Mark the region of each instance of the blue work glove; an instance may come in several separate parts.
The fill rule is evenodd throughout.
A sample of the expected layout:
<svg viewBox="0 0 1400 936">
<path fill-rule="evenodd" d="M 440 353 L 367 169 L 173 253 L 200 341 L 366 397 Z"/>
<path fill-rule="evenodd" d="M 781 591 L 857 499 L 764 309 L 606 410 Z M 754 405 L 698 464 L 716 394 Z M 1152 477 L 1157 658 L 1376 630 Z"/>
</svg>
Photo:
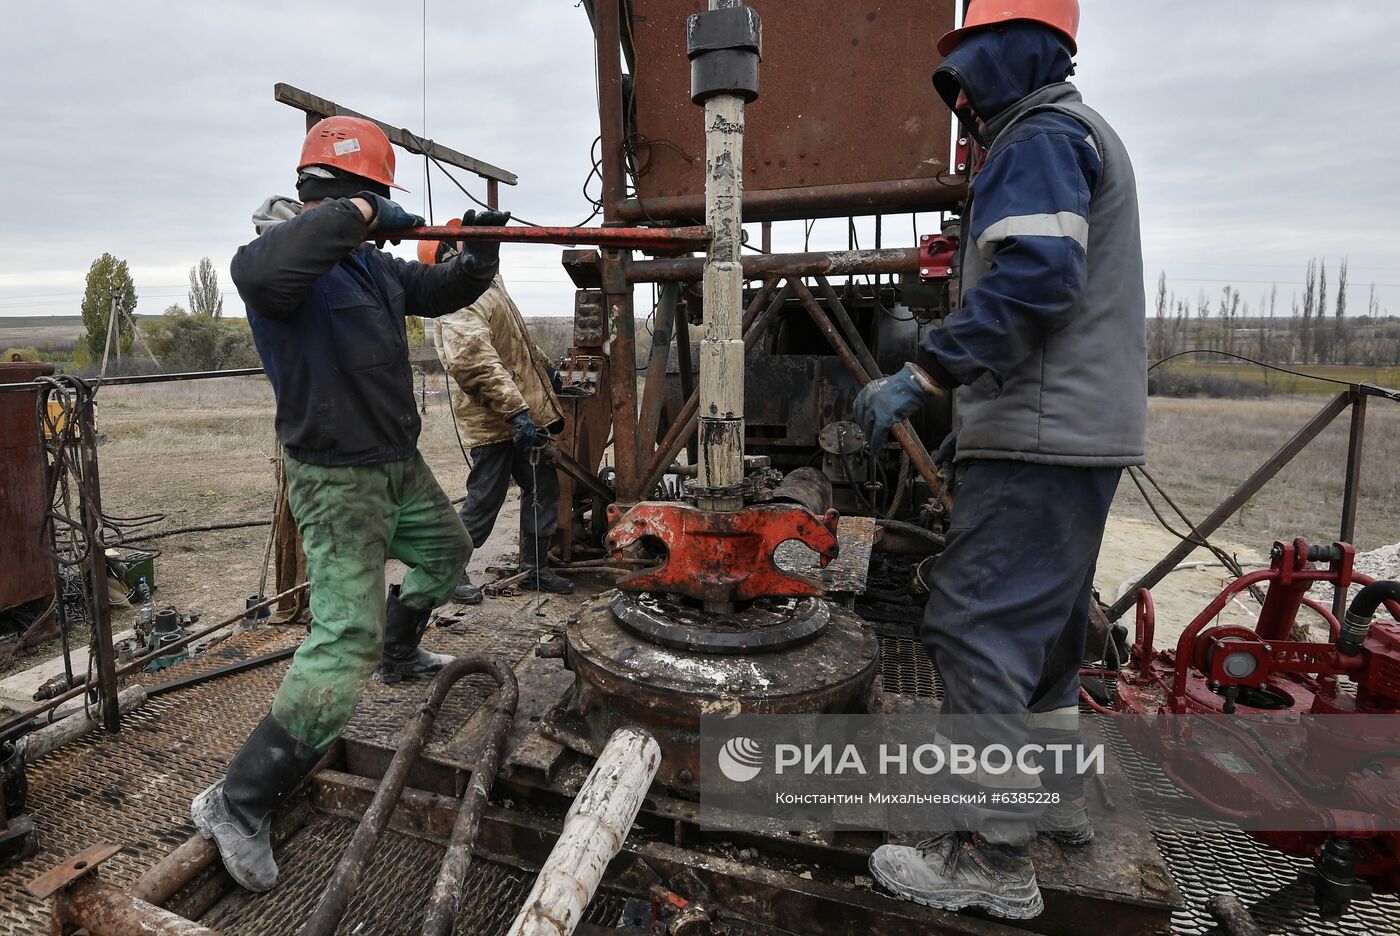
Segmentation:
<svg viewBox="0 0 1400 936">
<path fill-rule="evenodd" d="M 514 444 L 526 448 L 533 446 L 538 434 L 538 429 L 527 409 L 509 418 L 509 422 L 515 430 Z"/>
<path fill-rule="evenodd" d="M 476 275 L 482 275 L 488 272 L 494 274 L 494 269 L 499 263 L 499 241 L 487 242 L 463 242 L 458 245 L 464 258 L 461 262 Z M 462 215 L 461 226 L 468 227 L 505 226 L 510 218 L 509 213 L 493 210 L 484 210 L 478 213 L 474 210 L 468 210 Z"/>
<path fill-rule="evenodd" d="M 369 222 L 369 231 L 374 232 L 388 232 L 423 226 L 426 222 L 422 217 L 408 212 L 393 201 L 368 191 L 363 191 L 353 197 L 370 201 L 374 212 Z M 399 240 L 392 240 L 393 244 L 398 244 Z"/>
<path fill-rule="evenodd" d="M 879 454 L 892 427 L 916 414 L 924 405 L 941 392 L 941 388 L 923 370 L 913 363 L 906 363 L 900 371 L 893 375 L 871 381 L 858 393 L 854 403 L 854 419 L 866 434 L 872 453 Z"/>
<path fill-rule="evenodd" d="M 547 369 L 548 375 L 552 388 L 556 394 L 561 393 L 563 389 L 562 379 L 559 371 L 551 365 L 547 365 Z"/>
</svg>

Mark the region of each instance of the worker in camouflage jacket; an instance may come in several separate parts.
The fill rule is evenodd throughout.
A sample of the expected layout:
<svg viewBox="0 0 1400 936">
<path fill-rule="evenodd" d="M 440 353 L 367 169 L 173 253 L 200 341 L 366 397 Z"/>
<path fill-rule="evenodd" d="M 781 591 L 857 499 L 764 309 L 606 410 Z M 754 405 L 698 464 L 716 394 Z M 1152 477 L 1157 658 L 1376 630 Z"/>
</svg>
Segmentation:
<svg viewBox="0 0 1400 936">
<path fill-rule="evenodd" d="M 935 563 L 921 634 L 946 686 L 937 730 L 942 741 L 1010 747 L 1077 740 L 1080 662 L 1084 656 L 1095 566 L 1111 501 L 1124 467 L 1144 463 L 1146 435 L 1145 303 L 1136 186 L 1129 155 L 1116 133 L 1069 82 L 1080 10 L 1076 0 L 973 0 L 963 27 L 944 36 L 938 47 L 947 58 L 932 77 L 937 92 L 988 151 L 962 212 L 961 307 L 925 336 L 920 361 L 861 390 L 855 409 L 878 451 L 891 427 L 940 392 L 954 391 L 959 425 L 954 452 L 958 487 L 944 549 Z M 1093 838 L 1081 777 L 1041 765 L 975 779 L 980 790 L 1019 805 L 986 805 L 966 812 L 960 825 L 912 847 L 887 845 L 871 856 L 872 873 L 886 886 L 905 897 L 946 910 L 974 906 L 1008 918 L 1034 917 L 1043 907 L 1027 845 L 1037 830 L 1071 846 Z"/>
<path fill-rule="evenodd" d="M 472 304 L 435 322 L 435 344 L 449 381 L 454 417 L 464 445 L 471 449 L 471 465 L 466 497 L 459 514 L 475 546 L 479 547 L 491 533 L 513 479 L 520 488 L 519 554 L 522 571 L 529 573 L 522 586 L 558 594 L 572 593 L 573 584 L 548 567 L 549 542 L 557 529 L 560 488 L 555 466 L 541 455 L 540 447 L 548 437 L 541 429 L 558 432 L 564 417 L 553 386 L 557 373 L 530 336 L 522 316 L 498 274 L 485 293 Z M 457 255 L 457 247 L 447 242 L 420 241 L 420 262 L 444 262 Z M 463 567 L 453 599 L 466 604 L 481 603 L 484 595 Z"/>
<path fill-rule="evenodd" d="M 405 315 L 440 316 L 475 301 L 488 287 L 498 268 L 496 244 L 475 245 L 450 264 L 430 266 L 400 260 L 366 243 L 424 223 L 389 200 L 395 161 L 389 141 L 373 121 L 336 116 L 315 124 L 305 139 L 297 185 L 300 200 L 270 198 L 253 218 L 259 236 L 236 252 L 230 272 L 247 309 L 255 343 L 276 398 L 275 430 L 283 448 L 288 500 L 302 538 L 310 584 L 311 631 L 295 654 L 266 718 L 256 727 L 221 779 L 194 799 L 191 818 L 202 835 L 215 841 L 229 875 L 250 891 L 268 891 L 278 876 L 270 845 L 270 816 L 306 777 L 346 725 L 368 680 L 377 668 L 385 679 L 427 678 L 451 659 L 419 647 L 433 608 L 448 601 L 471 547 L 466 531 L 416 447 L 420 429 L 408 355 Z M 401 584 L 386 592 L 385 563 L 392 555 L 408 567 Z M 504 224 L 509 216 L 493 212 L 474 219 L 477 224 Z"/>
</svg>

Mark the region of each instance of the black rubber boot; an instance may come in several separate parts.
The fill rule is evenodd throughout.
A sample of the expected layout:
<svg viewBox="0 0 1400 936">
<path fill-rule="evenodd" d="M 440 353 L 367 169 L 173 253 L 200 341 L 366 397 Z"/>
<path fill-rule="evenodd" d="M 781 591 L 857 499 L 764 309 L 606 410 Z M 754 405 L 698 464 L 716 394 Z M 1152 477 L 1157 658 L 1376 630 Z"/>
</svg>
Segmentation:
<svg viewBox="0 0 1400 936">
<path fill-rule="evenodd" d="M 549 537 L 535 538 L 522 535 L 520 543 L 521 571 L 531 573 L 520 582 L 520 588 L 525 591 L 540 591 L 554 594 L 565 595 L 574 593 L 574 584 L 548 567 Z"/>
<path fill-rule="evenodd" d="M 241 887 L 254 892 L 265 892 L 275 885 L 278 873 L 270 842 L 271 817 L 321 759 L 321 752 L 297 740 L 269 714 L 254 730 L 229 766 L 225 776 L 194 799 L 191 809 L 192 820 L 202 837 L 215 841 L 227 872 Z"/>
<path fill-rule="evenodd" d="M 408 679 L 423 679 L 433 676 L 453 658 L 421 649 L 419 645 L 432 611 L 410 609 L 399 600 L 400 586 L 393 585 L 386 601 L 386 618 L 385 641 L 380 665 L 377 672 L 383 682 L 393 683 Z"/>
<path fill-rule="evenodd" d="M 460 580 L 453 593 L 452 600 L 458 603 L 469 605 L 481 604 L 484 599 L 484 594 L 481 588 L 472 582 L 468 573 L 464 570 Z"/>
</svg>

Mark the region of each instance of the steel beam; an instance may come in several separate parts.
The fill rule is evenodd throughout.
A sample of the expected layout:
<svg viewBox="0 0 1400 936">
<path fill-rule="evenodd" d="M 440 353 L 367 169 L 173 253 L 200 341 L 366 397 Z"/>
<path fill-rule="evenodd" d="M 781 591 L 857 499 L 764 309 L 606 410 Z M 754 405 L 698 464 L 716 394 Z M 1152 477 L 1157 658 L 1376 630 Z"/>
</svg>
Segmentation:
<svg viewBox="0 0 1400 936">
<path fill-rule="evenodd" d="M 603 206 L 605 224 L 620 223 L 618 208 L 626 196 L 626 180 L 624 143 L 623 82 L 621 55 L 621 30 L 622 0 L 596 0 L 593 14 L 596 48 L 598 105 L 601 143 L 600 177 L 602 185 L 601 199 Z"/>
<path fill-rule="evenodd" d="M 288 84 L 280 82 L 274 85 L 274 99 L 307 113 L 308 129 L 321 118 L 333 116 L 349 116 L 370 120 L 379 126 L 391 142 L 410 152 L 429 156 L 439 161 L 471 172 L 486 179 L 513 185 L 518 184 L 518 177 L 513 173 L 431 141 L 422 139 L 403 129 L 395 127 Z"/>
<path fill-rule="evenodd" d="M 948 184 L 941 179 L 908 179 L 818 186 L 802 186 L 756 191 L 745 199 L 746 220 L 795 220 L 815 217 L 953 210 L 967 197 L 967 185 L 961 182 Z M 647 197 L 644 202 L 632 196 L 616 205 L 615 214 L 618 221 L 639 222 L 649 220 L 679 221 L 702 217 L 704 213 L 703 197 L 697 195 Z"/>
<path fill-rule="evenodd" d="M 472 242 L 528 243 L 565 245 L 590 245 L 613 248 L 631 248 L 661 252 L 678 250 L 687 251 L 702 248 L 709 242 L 710 230 L 704 226 L 670 228 L 636 227 L 456 226 L 438 225 L 386 232 L 382 236 L 397 240 L 442 240 Z M 379 235 L 369 240 L 380 240 Z"/>
<path fill-rule="evenodd" d="M 1352 402 L 1353 392 L 1348 389 L 1332 399 L 1265 462 L 1230 494 L 1196 529 L 1202 541 L 1213 533 L 1344 411 Z M 1202 544 L 1193 540 L 1183 540 L 1150 570 L 1138 579 L 1107 611 L 1108 620 L 1116 621 L 1128 610 L 1136 606 L 1138 592 L 1155 585 L 1174 569 L 1188 555 Z"/>
<path fill-rule="evenodd" d="M 1355 391 L 1352 395 L 1352 407 L 1342 513 L 1339 542 L 1354 543 L 1355 529 L 1361 479 L 1367 402 L 1367 395 Z M 1345 608 L 1346 592 L 1336 588 L 1333 603 L 1333 614 L 1340 620 Z"/>
</svg>

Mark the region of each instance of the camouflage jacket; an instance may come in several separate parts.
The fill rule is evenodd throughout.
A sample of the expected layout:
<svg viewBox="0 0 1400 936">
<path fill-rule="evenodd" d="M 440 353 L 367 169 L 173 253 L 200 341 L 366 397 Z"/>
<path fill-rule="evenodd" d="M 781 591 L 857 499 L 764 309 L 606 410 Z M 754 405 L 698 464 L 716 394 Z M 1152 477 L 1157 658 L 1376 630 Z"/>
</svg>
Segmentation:
<svg viewBox="0 0 1400 936">
<path fill-rule="evenodd" d="M 454 414 L 465 445 L 472 447 L 510 440 L 515 435 L 508 418 L 528 409 L 535 424 L 544 427 L 563 419 L 562 409 L 550 386 L 547 358 L 532 341 L 520 312 L 508 293 L 499 274 L 486 291 L 473 305 L 435 320 L 436 350 L 448 375 Z"/>
</svg>

